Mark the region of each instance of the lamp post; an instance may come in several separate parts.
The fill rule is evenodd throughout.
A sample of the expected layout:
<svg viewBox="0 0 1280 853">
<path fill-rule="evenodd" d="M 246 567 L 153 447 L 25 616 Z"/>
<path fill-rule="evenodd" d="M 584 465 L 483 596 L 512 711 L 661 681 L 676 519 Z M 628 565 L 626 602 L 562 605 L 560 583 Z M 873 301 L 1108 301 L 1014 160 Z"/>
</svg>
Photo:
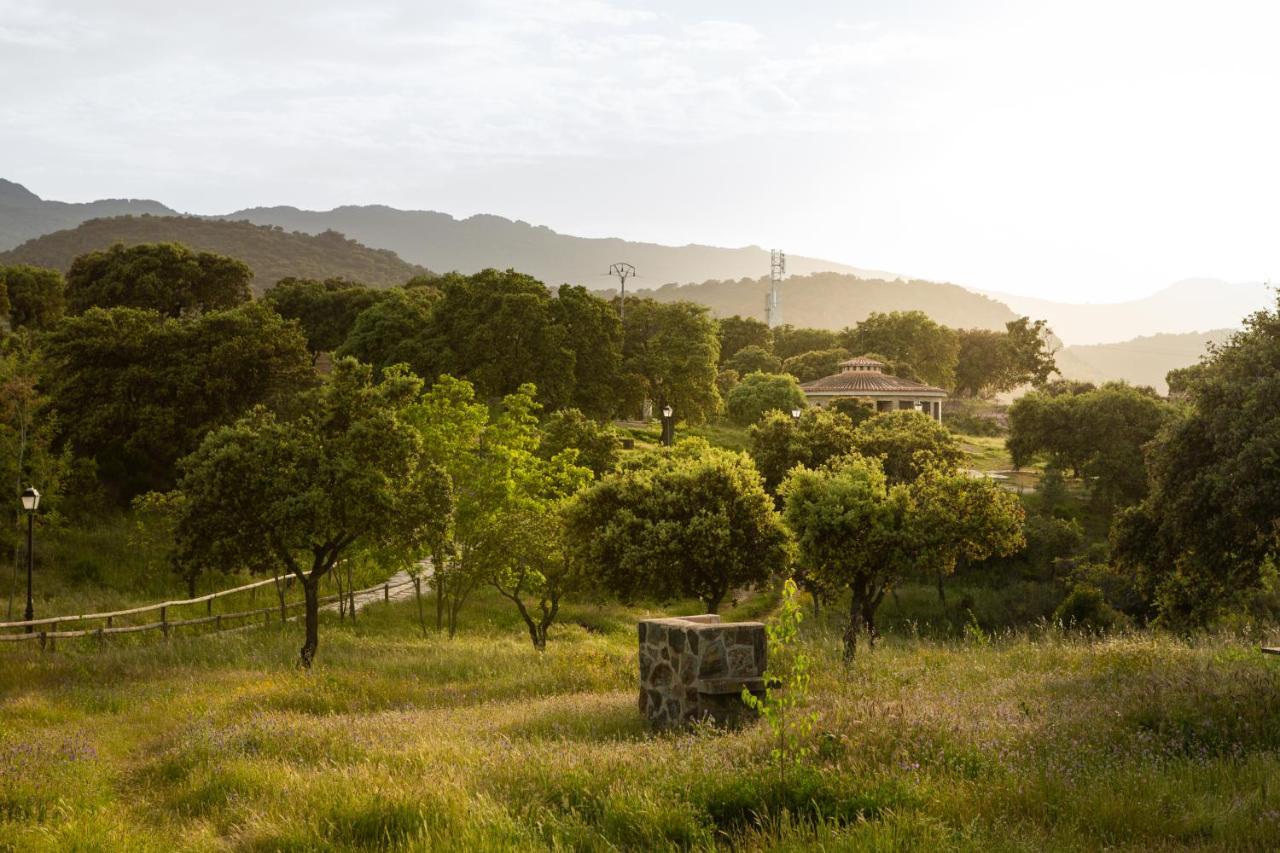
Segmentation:
<svg viewBox="0 0 1280 853">
<path fill-rule="evenodd" d="M 669 404 L 662 407 L 662 442 L 663 446 L 672 446 L 674 439 L 674 432 L 673 409 Z"/>
<path fill-rule="evenodd" d="M 28 486 L 21 494 L 22 505 L 28 516 L 27 557 L 27 594 L 24 621 L 30 622 L 34 618 L 32 587 L 33 554 L 32 549 L 34 516 L 39 504 L 40 494 L 34 487 Z M 26 632 L 31 633 L 34 626 L 26 625 Z"/>
<path fill-rule="evenodd" d="M 802 413 L 801 409 L 797 407 L 791 410 L 791 415 L 794 421 L 798 421 L 800 418 Z"/>
</svg>

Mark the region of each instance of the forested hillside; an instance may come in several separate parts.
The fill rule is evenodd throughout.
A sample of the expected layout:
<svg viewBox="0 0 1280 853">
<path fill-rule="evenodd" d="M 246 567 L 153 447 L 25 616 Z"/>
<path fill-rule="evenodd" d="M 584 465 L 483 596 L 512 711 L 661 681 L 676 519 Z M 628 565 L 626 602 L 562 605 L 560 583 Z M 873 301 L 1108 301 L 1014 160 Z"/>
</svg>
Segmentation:
<svg viewBox="0 0 1280 853">
<path fill-rule="evenodd" d="M 196 250 L 228 255 L 244 261 L 254 273 L 253 288 L 259 293 L 285 277 L 312 278 L 350 278 L 378 288 L 400 284 L 427 269 L 406 262 L 390 251 L 373 249 L 331 231 L 312 236 L 241 221 L 234 222 L 190 217 L 140 215 L 89 220 L 72 229 L 56 232 L 27 242 L 0 255 L 0 265 L 27 264 L 67 271 L 75 257 L 108 247 L 117 242 L 127 245 L 162 242 L 179 242 Z"/>
<path fill-rule="evenodd" d="M 20 184 L 0 178 L 0 251 L 8 250 L 28 240 L 63 229 L 73 228 L 91 218 L 125 215 L 172 215 L 175 211 L 156 201 L 133 199 L 106 199 L 83 203 L 72 203 L 42 199 Z"/>
<path fill-rule="evenodd" d="M 1018 316 L 1005 304 L 955 285 L 915 280 L 884 280 L 837 273 L 820 273 L 792 276 L 781 283 L 780 296 L 783 321 L 794 326 L 836 330 L 854 325 L 874 312 L 921 310 L 937 323 L 954 328 L 978 328 L 1003 330 L 1006 323 Z M 690 301 L 707 306 L 716 317 L 740 316 L 763 319 L 768 278 L 710 281 L 694 285 L 660 287 L 642 294 L 663 302 Z"/>
<path fill-rule="evenodd" d="M 1209 344 L 1226 342 L 1234 330 L 1221 329 L 1202 333 L 1162 334 L 1139 338 L 1119 343 L 1067 347 L 1057 353 L 1058 368 L 1065 378 L 1100 383 L 1105 381 L 1122 380 L 1138 385 L 1152 386 L 1161 394 L 1167 393 L 1166 375 L 1169 371 L 1195 364 L 1207 353 Z"/>
</svg>

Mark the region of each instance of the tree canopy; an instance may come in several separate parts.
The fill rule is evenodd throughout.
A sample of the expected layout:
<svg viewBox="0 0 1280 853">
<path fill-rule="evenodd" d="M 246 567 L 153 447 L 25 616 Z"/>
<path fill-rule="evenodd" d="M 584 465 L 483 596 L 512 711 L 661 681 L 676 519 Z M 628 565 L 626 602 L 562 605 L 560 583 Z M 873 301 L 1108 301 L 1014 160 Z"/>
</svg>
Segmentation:
<svg viewBox="0 0 1280 853">
<path fill-rule="evenodd" d="M 717 321 L 717 330 L 720 347 L 720 361 L 722 365 L 746 346 L 756 346 L 770 352 L 773 337 L 767 324 L 754 318 L 745 318 L 736 315 L 722 318 Z"/>
<path fill-rule="evenodd" d="M 815 407 L 803 410 L 799 419 L 792 417 L 789 412 L 775 411 L 768 413 L 749 429 L 750 453 L 770 492 L 775 492 L 790 470 L 798 464 L 815 469 L 834 459 L 850 453 L 855 447 L 855 425 L 848 416 L 837 411 Z"/>
<path fill-rule="evenodd" d="M 24 328 L 48 330 L 64 315 L 66 308 L 66 283 L 58 271 L 26 265 L 0 267 L 0 290 L 4 295 L 0 303 L 8 314 L 11 329 Z"/>
<path fill-rule="evenodd" d="M 782 366 L 782 361 L 763 347 L 755 345 L 749 345 L 739 349 L 736 354 L 724 362 L 726 368 L 737 371 L 741 377 L 753 372 L 780 373 Z"/>
<path fill-rule="evenodd" d="M 730 392 L 727 401 L 728 416 L 736 425 L 747 426 L 755 423 L 769 411 L 781 411 L 789 413 L 794 409 L 803 409 L 807 407 L 806 399 L 795 378 L 787 374 L 770 374 L 755 372 L 745 376 Z"/>
<path fill-rule="evenodd" d="M 1008 391 L 1025 384 L 1042 385 L 1056 370 L 1055 360 L 1048 343 L 1049 331 L 1044 320 L 1032 322 L 1025 317 L 1007 323 L 1005 333 L 982 329 L 966 329 L 957 331 L 959 346 L 954 390 L 958 394 L 977 397 Z"/>
<path fill-rule="evenodd" d="M 704 307 L 685 302 L 659 303 L 647 297 L 628 300 L 624 348 L 624 367 L 632 392 L 629 402 L 637 411 L 643 398 L 651 399 L 660 407 L 668 403 L 675 409 L 675 418 L 697 423 L 716 413 L 721 403 L 716 383 L 719 346 L 715 322 Z"/>
<path fill-rule="evenodd" d="M 928 416 L 916 411 L 897 410 L 878 414 L 860 423 L 854 431 L 854 451 L 863 456 L 879 459 L 889 484 L 898 484 L 914 481 L 925 468 L 934 467 L 949 471 L 955 470 L 963 458 L 963 453 L 951 432 Z"/>
<path fill-rule="evenodd" d="M 307 345 L 313 359 L 321 352 L 332 352 L 338 349 L 348 337 L 360 313 L 385 298 L 386 291 L 373 290 L 362 284 L 338 278 L 324 280 L 285 278 L 266 291 L 263 298 L 284 318 L 297 320 L 307 340 Z"/>
<path fill-rule="evenodd" d="M 849 351 L 838 347 L 830 349 L 810 351 L 787 359 L 782 363 L 782 369 L 795 377 L 801 383 L 813 381 L 837 373 L 841 362 L 850 358 Z"/>
<path fill-rule="evenodd" d="M 843 331 L 840 336 L 840 346 L 855 354 L 877 353 L 891 361 L 908 363 L 923 382 L 939 387 L 950 388 L 954 385 L 959 346 L 955 332 L 935 322 L 921 311 L 873 313 L 854 327 Z"/>
<path fill-rule="evenodd" d="M 93 307 L 105 308 L 122 307 L 152 310 L 170 318 L 232 308 L 250 300 L 252 273 L 247 265 L 238 260 L 209 252 L 195 252 L 183 245 L 174 243 L 142 244 L 128 247 L 118 243 L 108 249 L 79 256 L 72 263 L 66 277 L 68 303 L 72 313 L 81 313 Z"/>
</svg>

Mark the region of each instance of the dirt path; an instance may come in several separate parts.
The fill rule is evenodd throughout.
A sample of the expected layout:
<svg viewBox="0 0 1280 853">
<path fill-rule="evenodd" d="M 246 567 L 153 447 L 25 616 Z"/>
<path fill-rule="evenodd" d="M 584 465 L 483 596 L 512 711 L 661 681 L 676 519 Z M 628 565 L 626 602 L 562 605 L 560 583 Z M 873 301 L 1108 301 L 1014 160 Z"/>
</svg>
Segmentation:
<svg viewBox="0 0 1280 853">
<path fill-rule="evenodd" d="M 358 614 L 371 604 L 405 600 L 414 596 L 414 585 L 410 583 L 411 577 L 407 571 L 402 570 L 389 577 L 384 583 L 386 592 L 381 586 L 355 595 L 354 600 L 355 609 Z M 423 585 L 427 584 L 432 575 L 432 567 L 429 560 L 423 560 L 419 565 L 419 576 Z M 333 602 L 322 607 L 320 611 L 339 612 L 341 608 L 339 602 Z"/>
</svg>

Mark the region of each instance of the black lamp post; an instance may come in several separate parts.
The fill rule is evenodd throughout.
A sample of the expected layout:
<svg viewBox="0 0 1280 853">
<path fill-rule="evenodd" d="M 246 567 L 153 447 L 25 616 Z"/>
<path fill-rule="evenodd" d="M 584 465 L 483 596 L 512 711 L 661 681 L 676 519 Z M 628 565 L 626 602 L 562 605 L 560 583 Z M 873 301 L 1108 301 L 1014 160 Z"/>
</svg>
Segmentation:
<svg viewBox="0 0 1280 853">
<path fill-rule="evenodd" d="M 663 406 L 662 413 L 662 442 L 663 446 L 671 446 L 674 441 L 674 430 L 673 409 L 669 404 Z"/>
<path fill-rule="evenodd" d="M 34 487 L 29 486 L 21 493 L 21 500 L 23 508 L 28 514 L 27 561 L 27 594 L 24 620 L 29 622 L 34 619 L 32 587 L 33 553 L 32 549 L 34 516 L 39 504 L 40 494 Z M 25 628 L 28 633 L 33 632 L 33 626 L 29 625 Z"/>
<path fill-rule="evenodd" d="M 794 421 L 798 421 L 800 418 L 802 413 L 801 409 L 797 407 L 791 410 L 791 415 Z"/>
</svg>

